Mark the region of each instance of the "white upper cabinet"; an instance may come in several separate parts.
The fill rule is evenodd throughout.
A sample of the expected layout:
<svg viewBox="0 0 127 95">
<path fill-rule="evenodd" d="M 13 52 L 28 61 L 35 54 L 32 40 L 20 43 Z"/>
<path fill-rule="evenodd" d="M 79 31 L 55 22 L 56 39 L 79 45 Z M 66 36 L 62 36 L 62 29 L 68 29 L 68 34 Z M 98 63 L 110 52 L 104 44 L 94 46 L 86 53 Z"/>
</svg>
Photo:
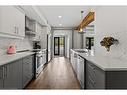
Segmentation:
<svg viewBox="0 0 127 95">
<path fill-rule="evenodd" d="M 0 35 L 1 35 L 5 37 L 6 37 L 19 38 L 17 37 L 21 38 L 25 37 L 25 14 L 16 8 L 17 7 L 11 6 L 1 6 L 0 9 Z"/>
<path fill-rule="evenodd" d="M 41 31 L 42 33 L 42 26 L 38 23 L 36 21 L 34 22 L 32 28 L 33 26 L 33 30 L 31 27 L 32 31 L 36 32 L 35 33 L 35 38 L 34 36 L 33 40 L 38 41 L 40 41 L 42 36 Z"/>
</svg>

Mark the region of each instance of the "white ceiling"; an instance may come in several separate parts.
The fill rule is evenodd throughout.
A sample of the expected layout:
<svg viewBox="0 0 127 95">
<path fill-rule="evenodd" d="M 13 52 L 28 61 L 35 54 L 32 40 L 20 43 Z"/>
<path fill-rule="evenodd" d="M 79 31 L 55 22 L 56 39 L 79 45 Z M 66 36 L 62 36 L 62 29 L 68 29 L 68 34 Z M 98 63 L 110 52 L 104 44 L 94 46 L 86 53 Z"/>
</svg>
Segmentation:
<svg viewBox="0 0 127 95">
<path fill-rule="evenodd" d="M 86 6 L 36 6 L 40 12 L 47 20 L 49 24 L 53 27 L 75 27 L 79 25 L 81 21 L 81 11 L 84 11 L 84 16 L 88 15 L 86 14 L 94 7 Z M 63 16 L 61 17 L 63 18 L 58 18 L 59 15 Z M 62 24 L 62 26 L 59 26 L 59 24 Z"/>
</svg>

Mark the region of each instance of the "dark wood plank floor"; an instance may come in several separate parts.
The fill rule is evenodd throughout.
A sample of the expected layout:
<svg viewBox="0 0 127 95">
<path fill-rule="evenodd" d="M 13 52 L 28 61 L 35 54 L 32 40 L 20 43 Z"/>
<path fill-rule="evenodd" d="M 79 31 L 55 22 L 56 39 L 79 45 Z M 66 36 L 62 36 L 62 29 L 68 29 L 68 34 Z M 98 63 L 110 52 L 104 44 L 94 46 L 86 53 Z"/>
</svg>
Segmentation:
<svg viewBox="0 0 127 95">
<path fill-rule="evenodd" d="M 32 81 L 26 88 L 27 89 L 80 89 L 80 86 L 78 81 L 74 74 L 72 69 L 71 64 L 70 64 L 68 59 L 63 57 L 55 57 L 46 67 L 44 70 L 37 79 Z"/>
</svg>

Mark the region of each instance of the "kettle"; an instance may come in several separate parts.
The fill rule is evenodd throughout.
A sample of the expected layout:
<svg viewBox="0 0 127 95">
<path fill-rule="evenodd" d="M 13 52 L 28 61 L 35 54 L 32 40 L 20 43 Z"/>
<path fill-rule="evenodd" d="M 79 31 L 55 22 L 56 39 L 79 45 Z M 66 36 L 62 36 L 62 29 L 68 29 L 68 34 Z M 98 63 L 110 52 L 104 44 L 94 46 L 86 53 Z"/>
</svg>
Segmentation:
<svg viewBox="0 0 127 95">
<path fill-rule="evenodd" d="M 16 53 L 16 49 L 15 45 L 10 45 L 8 49 L 7 50 L 7 54 L 15 54 Z"/>
</svg>

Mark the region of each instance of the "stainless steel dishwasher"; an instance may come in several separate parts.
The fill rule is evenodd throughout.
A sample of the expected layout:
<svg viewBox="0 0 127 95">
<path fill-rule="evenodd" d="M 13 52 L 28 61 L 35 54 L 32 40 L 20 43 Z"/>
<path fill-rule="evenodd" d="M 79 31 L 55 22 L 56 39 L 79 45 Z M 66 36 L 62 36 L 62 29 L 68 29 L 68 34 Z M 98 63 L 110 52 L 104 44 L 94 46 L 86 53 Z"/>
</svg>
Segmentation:
<svg viewBox="0 0 127 95">
<path fill-rule="evenodd" d="M 85 59 L 78 55 L 78 59 L 77 70 L 77 77 L 80 83 L 81 87 L 81 88 L 85 88 Z"/>
<path fill-rule="evenodd" d="M 75 51 L 74 54 L 74 60 L 73 67 L 76 74 L 77 76 L 77 69 L 78 59 L 78 55 Z"/>
</svg>

